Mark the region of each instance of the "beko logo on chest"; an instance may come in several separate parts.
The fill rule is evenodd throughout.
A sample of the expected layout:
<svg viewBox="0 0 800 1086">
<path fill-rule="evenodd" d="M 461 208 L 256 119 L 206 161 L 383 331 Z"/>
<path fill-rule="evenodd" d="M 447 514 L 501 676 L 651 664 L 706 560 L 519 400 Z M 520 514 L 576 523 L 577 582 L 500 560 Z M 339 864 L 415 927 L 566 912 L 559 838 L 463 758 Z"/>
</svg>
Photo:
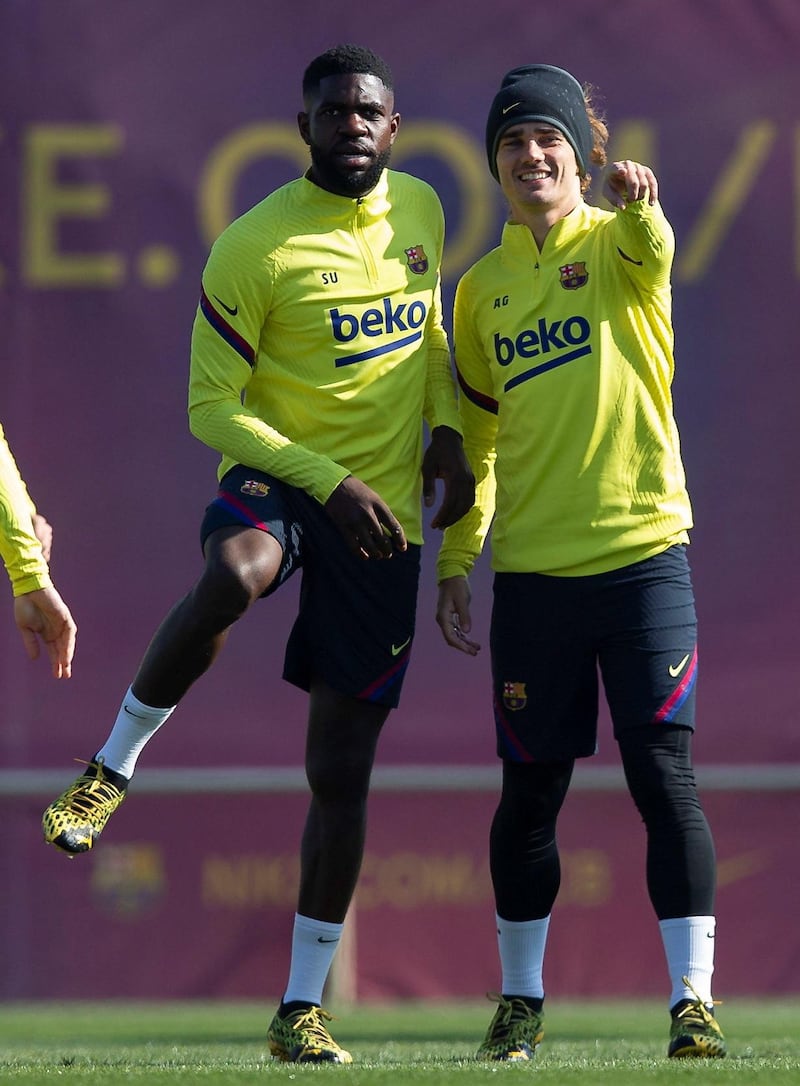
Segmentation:
<svg viewBox="0 0 800 1086">
<path fill-rule="evenodd" d="M 382 301 L 382 308 L 371 308 L 364 311 L 361 316 L 334 308 L 330 310 L 331 325 L 335 339 L 340 342 L 348 342 L 353 339 L 360 333 L 367 336 L 375 336 L 388 335 L 420 328 L 424 324 L 428 309 L 421 300 L 416 300 L 408 304 L 403 302 L 393 305 L 391 298 L 385 297 Z"/>
<path fill-rule="evenodd" d="M 329 317 L 334 339 L 339 344 L 349 343 L 360 336 L 381 339 L 381 344 L 351 355 L 337 357 L 334 364 L 338 367 L 348 365 L 391 352 L 421 339 L 428 312 L 426 304 L 418 298 L 411 302 L 394 302 L 387 295 L 377 306 L 366 309 L 360 314 L 335 307 L 329 310 Z"/>
<path fill-rule="evenodd" d="M 545 318 L 540 318 L 535 328 L 521 330 L 513 339 L 498 332 L 494 333 L 494 351 L 497 362 L 502 366 L 508 366 L 516 357 L 525 358 L 532 358 L 573 347 L 579 347 L 587 343 L 590 335 L 590 325 L 585 317 L 575 315 L 562 320 L 549 321 Z"/>
</svg>

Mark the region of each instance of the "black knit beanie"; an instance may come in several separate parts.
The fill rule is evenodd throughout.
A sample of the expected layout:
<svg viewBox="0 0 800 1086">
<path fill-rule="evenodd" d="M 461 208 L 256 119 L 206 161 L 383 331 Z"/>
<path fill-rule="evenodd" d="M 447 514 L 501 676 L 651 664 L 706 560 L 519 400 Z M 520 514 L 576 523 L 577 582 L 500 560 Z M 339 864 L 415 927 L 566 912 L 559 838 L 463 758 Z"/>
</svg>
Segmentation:
<svg viewBox="0 0 800 1086">
<path fill-rule="evenodd" d="M 593 134 L 589 121 L 582 87 L 572 75 L 563 69 L 549 65 L 533 64 L 514 68 L 506 74 L 490 109 L 486 129 L 486 147 L 491 173 L 498 180 L 496 156 L 499 139 L 506 128 L 519 123 L 537 121 L 553 125 L 568 139 L 575 152 L 581 177 L 587 173 L 593 142 Z"/>
</svg>

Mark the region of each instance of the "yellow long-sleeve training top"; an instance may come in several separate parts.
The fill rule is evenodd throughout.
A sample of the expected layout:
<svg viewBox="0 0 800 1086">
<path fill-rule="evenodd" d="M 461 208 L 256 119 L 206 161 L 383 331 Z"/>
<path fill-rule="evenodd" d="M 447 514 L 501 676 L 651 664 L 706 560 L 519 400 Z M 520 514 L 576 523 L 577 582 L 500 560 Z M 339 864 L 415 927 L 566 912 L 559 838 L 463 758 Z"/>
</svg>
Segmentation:
<svg viewBox="0 0 800 1086">
<path fill-rule="evenodd" d="M 420 502 L 423 416 L 431 429 L 443 424 L 461 432 L 448 344 L 442 322 L 440 280 L 444 219 L 440 201 L 429 185 L 407 174 L 385 170 L 374 190 L 360 199 L 330 194 L 304 177 L 281 187 L 229 226 L 214 244 L 203 274 L 201 297 L 193 328 L 189 396 L 190 427 L 196 436 L 222 454 L 219 477 L 236 463 L 266 471 L 307 492 L 323 504 L 348 473 L 360 478 L 383 498 L 403 525 L 410 542 L 422 542 Z"/>
<path fill-rule="evenodd" d="M 527 226 L 507 223 L 500 244 L 465 273 L 457 287 L 454 316 L 454 350 L 459 383 L 464 446 L 479 484 L 476 508 L 446 532 L 438 560 L 438 579 L 469 573 L 492 522 L 492 567 L 498 571 L 580 576 L 620 568 L 686 540 L 693 521 L 670 394 L 674 367 L 670 275 L 675 238 L 660 206 L 637 201 L 614 213 L 582 203 L 549 231 L 541 251 Z"/>
</svg>

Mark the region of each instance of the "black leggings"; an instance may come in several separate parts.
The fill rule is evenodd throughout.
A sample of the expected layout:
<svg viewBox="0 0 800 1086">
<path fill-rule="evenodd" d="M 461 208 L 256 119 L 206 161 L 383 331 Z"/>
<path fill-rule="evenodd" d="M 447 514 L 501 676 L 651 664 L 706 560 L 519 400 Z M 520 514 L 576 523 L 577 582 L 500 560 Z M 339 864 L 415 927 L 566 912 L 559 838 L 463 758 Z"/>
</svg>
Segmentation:
<svg viewBox="0 0 800 1086">
<path fill-rule="evenodd" d="M 657 919 L 714 914 L 716 863 L 712 836 L 697 795 L 691 756 L 691 731 L 684 727 L 656 725 L 627 732 L 618 739 L 627 785 L 647 831 L 647 888 Z M 556 821 L 568 789 L 575 762 L 515 763 L 504 761 L 502 794 L 490 830 L 490 863 L 497 913 L 504 919 L 516 922 L 546 917 L 551 912 L 560 884 L 560 863 L 556 839 Z"/>
</svg>

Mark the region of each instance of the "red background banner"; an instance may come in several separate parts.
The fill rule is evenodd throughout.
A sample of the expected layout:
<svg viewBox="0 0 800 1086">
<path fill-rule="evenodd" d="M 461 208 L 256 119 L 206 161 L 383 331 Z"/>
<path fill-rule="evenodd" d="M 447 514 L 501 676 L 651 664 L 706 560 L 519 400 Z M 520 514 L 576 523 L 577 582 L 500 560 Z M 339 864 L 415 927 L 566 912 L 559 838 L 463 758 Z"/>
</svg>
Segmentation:
<svg viewBox="0 0 800 1086">
<path fill-rule="evenodd" d="M 385 55 L 395 72 L 402 123 L 393 164 L 429 179 L 443 195 L 448 228 L 447 307 L 459 274 L 499 238 L 504 210 L 483 158 L 483 127 L 488 104 L 505 70 L 530 60 L 560 64 L 596 87 L 612 126 L 612 154 L 652 163 L 679 243 L 675 267 L 676 405 L 697 525 L 691 550 L 701 625 L 697 763 L 736 766 L 800 765 L 797 711 L 798 534 L 800 189 L 800 8 L 793 0 L 577 2 L 543 11 L 506 0 L 457 14 L 445 3 L 373 4 L 368 19 L 312 2 L 300 6 L 231 0 L 223 8 L 200 0 L 121 2 L 33 0 L 0 6 L 0 311 L 0 417 L 34 497 L 56 530 L 53 572 L 81 627 L 74 678 L 58 685 L 27 661 L 12 622 L 9 592 L 0 601 L 0 775 L 5 908 L 0 935 L 5 997 L 82 994 L 96 945 L 134 962 L 118 994 L 238 995 L 279 989 L 293 897 L 210 905 L 213 858 L 253 856 L 256 867 L 280 858 L 287 887 L 304 804 L 299 796 L 139 797 L 125 804 L 97 855 L 70 864 L 38 843 L 37 821 L 47 795 L 11 796 L 14 774 L 59 769 L 68 781 L 73 757 L 88 757 L 104 738 L 155 624 L 200 571 L 198 524 L 215 487 L 216 456 L 189 436 L 185 411 L 189 332 L 208 246 L 230 218 L 303 169 L 306 155 L 295 129 L 303 67 L 314 55 L 338 41 L 359 40 Z M 371 815 L 368 868 L 405 853 L 416 867 L 469 865 L 468 894 L 440 903 L 358 902 L 359 990 L 366 996 L 479 993 L 492 982 L 494 946 L 485 856 L 491 794 L 376 796 Z M 306 699 L 280 680 L 282 653 L 296 598 L 296 584 L 246 616 L 218 662 L 148 749 L 139 770 L 185 766 L 297 766 L 302 760 Z M 744 864 L 742 879 L 721 887 L 719 977 L 738 991 L 797 989 L 797 792 L 709 796 L 722 860 Z M 637 826 L 625 796 L 578 794 L 565 815 L 564 849 L 604 864 L 611 895 L 601 902 L 561 901 L 549 961 L 550 986 L 578 995 L 595 993 L 627 942 L 648 947 L 615 980 L 616 991 L 660 991 L 663 970 L 643 895 L 643 858 L 628 865 Z M 403 702 L 381 739 L 380 766 L 495 765 L 486 651 L 476 662 L 447 651 L 433 622 L 436 534 L 428 528 L 418 632 Z M 483 559 L 473 579 L 476 634 L 486 645 L 491 577 Z M 137 950 L 143 941 L 161 968 L 156 986 Z M 616 762 L 605 720 L 597 765 Z M 85 949 L 70 950 L 63 930 L 87 932 Z M 577 866 L 576 886 L 594 876 Z M 780 956 L 766 945 L 777 930 Z"/>
<path fill-rule="evenodd" d="M 115 816 L 114 826 L 96 852 L 73 860 L 39 845 L 40 803 L 0 801 L 0 813 L 15 842 L 5 845 L 13 876 L 6 880 L 2 925 L 5 941 L 0 998 L 280 998 L 286 978 L 297 875 L 299 835 L 305 800 L 300 796 L 132 796 Z M 495 799 L 491 793 L 449 794 L 376 792 L 371 801 L 371 828 L 359 889 L 348 922 L 356 999 L 479 997 L 499 984 L 494 916 L 484 839 Z M 577 788 L 568 798 L 561 820 L 562 888 L 553 914 L 545 972 L 548 994 L 555 998 L 619 995 L 669 996 L 662 946 L 644 887 L 644 834 L 631 802 L 622 792 L 589 792 Z M 717 995 L 797 992 L 800 947 L 792 929 L 797 903 L 795 872 L 788 859 L 795 855 L 800 796 L 747 795 L 747 820 L 742 819 L 741 794 L 709 792 L 705 806 L 715 826 L 719 866 Z"/>
</svg>

